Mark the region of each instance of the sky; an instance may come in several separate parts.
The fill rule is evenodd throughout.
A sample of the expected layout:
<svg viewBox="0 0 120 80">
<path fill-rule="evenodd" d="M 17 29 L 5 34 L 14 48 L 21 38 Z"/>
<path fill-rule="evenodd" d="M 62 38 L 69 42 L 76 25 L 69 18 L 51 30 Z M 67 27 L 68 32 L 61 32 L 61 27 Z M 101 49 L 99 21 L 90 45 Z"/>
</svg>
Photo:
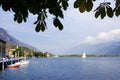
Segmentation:
<svg viewBox="0 0 120 80">
<path fill-rule="evenodd" d="M 46 20 L 48 29 L 47 29 L 43 32 L 38 32 L 40 33 L 35 32 L 35 27 L 37 26 L 33 24 L 35 21 L 36 20 L 36 16 L 29 14 L 29 18 L 28 18 L 26 23 L 22 22 L 24 23 L 19 24 L 13 20 L 13 13 L 11 12 L 4 12 L 0 7 L 0 27 L 4 28 L 10 34 L 19 40 L 32 46 L 37 48 L 38 49 L 43 52 L 50 52 L 54 54 L 67 54 L 64 52 L 66 52 L 70 49 L 83 43 L 95 43 L 107 41 L 116 40 L 120 40 L 120 17 L 117 17 L 115 16 L 112 18 L 105 17 L 104 19 L 100 19 L 100 17 L 96 19 L 94 16 L 94 12 L 93 10 L 96 8 L 94 7 L 92 11 L 91 12 L 87 13 L 88 12 L 82 13 L 80 13 L 78 9 L 74 9 L 73 6 L 73 4 L 74 0 L 70 0 L 69 5 L 70 3 L 68 10 L 66 11 L 64 11 L 64 18 L 65 19 L 61 20 L 64 26 L 64 29 L 61 31 L 54 27 L 53 24 L 52 19 L 53 21 L 53 16 L 50 15 Z M 95 7 L 96 5 L 97 7 L 99 4 L 97 1 Z"/>
</svg>

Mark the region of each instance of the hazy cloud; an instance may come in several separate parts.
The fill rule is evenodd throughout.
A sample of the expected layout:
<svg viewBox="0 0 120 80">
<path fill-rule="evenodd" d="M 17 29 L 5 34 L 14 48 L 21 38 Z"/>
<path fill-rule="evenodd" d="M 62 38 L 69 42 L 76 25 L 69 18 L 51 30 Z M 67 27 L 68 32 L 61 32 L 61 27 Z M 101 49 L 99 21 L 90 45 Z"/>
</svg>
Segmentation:
<svg viewBox="0 0 120 80">
<path fill-rule="evenodd" d="M 94 43 L 96 40 L 97 39 L 91 36 L 87 36 L 83 42 L 84 43 Z"/>
<path fill-rule="evenodd" d="M 95 43 L 109 41 L 115 41 L 120 40 L 120 29 L 115 29 L 113 30 L 112 30 L 108 32 L 102 32 L 98 34 L 96 34 L 98 35 L 94 37 L 90 36 L 87 36 L 83 42 L 84 43 Z"/>
</svg>

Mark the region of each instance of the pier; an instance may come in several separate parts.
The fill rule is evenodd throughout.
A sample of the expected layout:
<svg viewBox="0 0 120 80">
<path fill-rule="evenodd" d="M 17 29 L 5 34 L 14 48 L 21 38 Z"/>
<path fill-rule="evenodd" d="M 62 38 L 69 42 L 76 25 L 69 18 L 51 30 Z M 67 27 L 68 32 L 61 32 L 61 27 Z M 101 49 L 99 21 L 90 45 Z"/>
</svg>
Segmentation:
<svg viewBox="0 0 120 80">
<path fill-rule="evenodd" d="M 14 63 L 19 61 L 23 59 L 21 58 L 17 59 L 19 58 L 16 59 L 12 58 L 14 59 L 10 59 L 2 60 L 0 62 L 0 70 L 4 70 L 7 66 L 7 65 L 14 64 Z"/>
</svg>

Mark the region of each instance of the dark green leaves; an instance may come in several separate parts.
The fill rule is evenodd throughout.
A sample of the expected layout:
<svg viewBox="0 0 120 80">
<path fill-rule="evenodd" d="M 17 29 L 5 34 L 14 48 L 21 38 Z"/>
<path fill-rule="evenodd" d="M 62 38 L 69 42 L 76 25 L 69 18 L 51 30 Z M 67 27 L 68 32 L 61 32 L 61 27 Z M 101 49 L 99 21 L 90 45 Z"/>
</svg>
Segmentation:
<svg viewBox="0 0 120 80">
<path fill-rule="evenodd" d="M 62 6 L 64 10 L 66 10 L 68 6 L 68 0 L 60 0 L 60 2 L 59 2 Z"/>
<path fill-rule="evenodd" d="M 46 31 L 44 30 L 47 29 L 46 23 L 45 19 L 46 20 L 48 13 L 49 13 L 55 17 L 55 19 L 53 21 L 54 26 L 58 28 L 60 30 L 64 29 L 63 28 L 63 26 L 59 19 L 60 18 L 62 18 L 63 20 L 64 16 L 63 12 L 65 9 L 66 11 L 69 5 L 68 6 L 68 1 L 70 0 L 0 0 L 0 6 L 3 10 L 4 11 L 13 11 L 14 15 L 14 21 L 19 22 L 17 23 L 22 23 L 23 21 L 26 22 L 29 14 L 30 13 L 34 15 L 37 15 L 38 17 L 34 24 L 36 25 L 36 29 L 35 27 L 36 32 L 42 31 Z M 115 8 L 112 8 L 114 9 L 113 11 L 111 6 L 110 7 L 110 2 L 105 2 L 106 1 L 104 0 L 103 0 L 104 2 L 102 3 L 100 3 L 100 5 L 96 8 L 95 13 L 95 17 L 98 18 L 100 16 L 102 20 L 106 15 L 111 18 L 112 18 L 115 12 L 116 17 L 120 15 L 120 0 L 114 0 L 115 2 Z M 90 12 L 92 9 L 94 4 L 92 3 L 96 0 L 76 0 L 74 3 L 74 8 L 78 8 L 81 13 L 86 12 L 84 11 Z"/>
<path fill-rule="evenodd" d="M 116 16 L 119 16 L 120 14 L 120 0 L 116 0 L 115 7 L 114 11 Z"/>
<path fill-rule="evenodd" d="M 36 29 L 35 27 L 36 32 L 42 31 L 46 31 L 44 30 L 47 29 L 46 23 L 45 19 L 46 20 L 48 13 L 49 13 L 55 17 L 60 18 L 64 18 L 63 11 L 63 10 L 67 10 L 68 6 L 68 1 L 70 0 L 0 0 L 0 7 L 5 11 L 13 11 L 14 15 L 14 21 L 19 22 L 17 23 L 22 23 L 23 21 L 26 22 L 29 14 L 30 13 L 34 15 L 37 15 L 38 16 L 37 20 L 33 23 L 36 25 Z M 60 30 L 64 29 L 63 28 L 63 26 L 59 19 L 57 21 L 57 26 L 59 29 Z"/>
<path fill-rule="evenodd" d="M 101 10 L 101 19 L 103 19 L 106 15 L 105 7 L 102 7 Z"/>
<path fill-rule="evenodd" d="M 112 18 L 114 14 L 115 11 L 115 15 L 118 16 L 120 15 L 120 0 L 116 0 L 116 3 L 115 4 L 116 6 L 113 12 L 111 5 L 110 7 L 111 2 L 110 4 L 110 2 L 106 2 L 100 3 L 100 5 L 96 8 L 95 13 L 95 17 L 98 18 L 100 16 L 102 20 L 106 15 L 111 18 Z M 79 11 L 82 13 L 86 11 L 89 12 L 92 10 L 93 6 L 93 2 L 97 0 L 76 0 L 74 3 L 74 8 L 79 8 Z"/>
<path fill-rule="evenodd" d="M 86 11 L 88 12 L 92 10 L 93 4 L 92 0 L 87 0 L 85 7 L 86 5 Z"/>
<path fill-rule="evenodd" d="M 74 8 L 77 8 L 81 5 L 82 1 L 83 0 L 76 0 L 74 3 Z"/>
<path fill-rule="evenodd" d="M 102 20 L 106 15 L 106 13 L 108 17 L 112 18 L 113 16 L 113 11 L 111 7 L 110 6 L 110 2 L 102 2 L 104 3 L 100 3 L 100 4 L 95 10 L 95 16 L 97 19 L 100 15 Z"/>
<path fill-rule="evenodd" d="M 108 17 L 111 17 L 112 19 L 113 15 L 113 11 L 111 7 L 110 6 L 106 6 L 107 12 Z"/>
<path fill-rule="evenodd" d="M 39 32 L 41 29 L 42 33 L 45 29 L 45 26 L 43 22 L 39 23 L 41 22 L 39 22 L 36 27 L 35 30 L 37 32 Z"/>
<path fill-rule="evenodd" d="M 120 6 L 118 7 L 117 8 L 115 12 L 115 15 L 118 16 L 120 15 Z"/>
<path fill-rule="evenodd" d="M 83 0 L 79 7 L 79 10 L 82 14 L 86 9 L 85 4 L 85 0 Z"/>
<path fill-rule="evenodd" d="M 21 23 L 22 21 L 22 15 L 20 14 L 14 14 L 14 21 L 18 21 L 16 22 Z"/>
<path fill-rule="evenodd" d="M 4 0 L 1 0 L 2 4 L 2 9 L 5 11 L 9 11 L 7 10 L 11 11 L 10 10 L 11 5 L 6 3 L 6 0 L 2 1 Z"/>
<path fill-rule="evenodd" d="M 96 11 L 95 16 L 97 19 L 101 13 L 100 11 Z"/>
<path fill-rule="evenodd" d="M 62 24 L 59 20 L 58 18 L 55 18 L 53 22 L 54 26 L 58 28 L 60 29 L 58 30 L 62 30 L 63 29 L 63 25 Z"/>
<path fill-rule="evenodd" d="M 86 11 L 88 12 L 92 10 L 93 6 L 93 0 L 76 0 L 74 4 L 74 8 L 79 8 L 79 11 L 82 13 Z"/>
<path fill-rule="evenodd" d="M 36 27 L 35 30 L 37 32 L 38 32 L 42 29 L 41 28 L 40 22 L 39 22 Z"/>
<path fill-rule="evenodd" d="M 49 9 L 47 11 L 49 11 L 49 13 L 54 15 L 56 17 L 53 21 L 54 26 L 58 28 L 60 30 L 64 29 L 63 28 L 63 25 L 62 24 L 58 18 L 61 17 L 59 18 L 64 18 L 63 12 L 62 9 L 65 10 L 67 9 L 68 5 L 68 0 L 43 0 L 44 3 L 45 1 L 44 6 L 40 6 L 45 8 L 42 8 L 45 10 L 44 13 L 38 14 L 41 15 L 40 18 L 39 16 L 36 22 L 34 23 L 37 24 L 36 29 L 35 29 L 38 33 L 41 29 L 41 31 L 45 31 L 46 27 L 47 28 L 45 20 L 46 18 L 47 17 L 42 15 L 48 15 L 47 14 L 46 9 Z M 42 13 L 42 10 L 41 11 Z M 42 16 L 42 19 L 41 17 Z"/>
<path fill-rule="evenodd" d="M 36 26 L 35 31 L 37 32 L 42 31 L 42 32 L 46 30 L 44 29 L 48 29 L 47 28 L 45 20 L 47 18 L 45 10 L 43 10 L 39 15 L 37 19 L 38 20 L 33 23 L 38 25 Z"/>
<path fill-rule="evenodd" d="M 116 0 L 115 6 L 118 7 L 120 4 L 120 0 Z"/>
</svg>

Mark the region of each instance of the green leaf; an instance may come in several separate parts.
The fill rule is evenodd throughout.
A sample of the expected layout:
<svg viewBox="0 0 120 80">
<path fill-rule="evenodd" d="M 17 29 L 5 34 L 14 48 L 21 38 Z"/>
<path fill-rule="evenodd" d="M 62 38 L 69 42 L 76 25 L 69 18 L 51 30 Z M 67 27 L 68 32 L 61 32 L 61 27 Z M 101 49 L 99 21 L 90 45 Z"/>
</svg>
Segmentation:
<svg viewBox="0 0 120 80">
<path fill-rule="evenodd" d="M 18 20 L 17 19 L 17 17 L 15 13 L 14 15 L 14 21 Z"/>
<path fill-rule="evenodd" d="M 23 16 L 24 23 L 25 22 L 27 21 L 25 16 Z"/>
<path fill-rule="evenodd" d="M 64 16 L 62 10 L 61 13 L 58 15 L 62 18 L 64 18 Z"/>
<path fill-rule="evenodd" d="M 100 10 L 101 6 L 99 6 L 93 11 L 97 11 Z"/>
<path fill-rule="evenodd" d="M 63 26 L 61 22 L 59 20 L 58 26 L 59 30 L 63 30 Z"/>
<path fill-rule="evenodd" d="M 54 26 L 57 27 L 58 25 L 58 19 L 56 17 L 53 21 Z"/>
<path fill-rule="evenodd" d="M 42 22 L 41 25 L 41 29 L 43 33 L 45 30 L 45 26 Z"/>
<path fill-rule="evenodd" d="M 64 0 L 62 0 L 62 5 L 64 10 L 66 10 L 68 6 L 68 2 Z"/>
<path fill-rule="evenodd" d="M 28 12 L 27 10 L 23 10 L 22 15 L 27 18 L 29 13 Z"/>
<path fill-rule="evenodd" d="M 3 2 L 2 7 L 3 10 L 6 11 L 10 10 L 10 5 L 5 2 Z"/>
<path fill-rule="evenodd" d="M 110 6 L 106 6 L 107 12 L 108 17 L 112 17 L 111 18 L 113 17 L 113 12 L 111 7 Z"/>
<path fill-rule="evenodd" d="M 23 16 L 19 15 L 18 16 L 17 22 L 20 23 L 22 22 L 22 17 Z"/>
<path fill-rule="evenodd" d="M 2 1 L 1 0 L 0 1 L 0 7 L 2 3 Z"/>
<path fill-rule="evenodd" d="M 52 14 L 58 17 L 58 16 L 62 18 L 64 17 L 63 13 L 60 7 L 57 7 L 52 10 Z"/>
<path fill-rule="evenodd" d="M 39 23 L 38 22 L 38 20 L 33 23 L 35 24 Z"/>
<path fill-rule="evenodd" d="M 95 16 L 97 19 L 100 15 L 100 12 L 98 11 L 96 11 Z"/>
<path fill-rule="evenodd" d="M 92 0 L 87 0 L 86 5 L 85 3 L 86 10 L 87 12 L 91 11 L 93 7 L 93 3 Z"/>
<path fill-rule="evenodd" d="M 63 25 L 61 24 L 60 23 L 59 30 L 63 30 Z"/>
<path fill-rule="evenodd" d="M 79 10 L 81 13 L 85 12 L 85 0 L 84 0 L 80 6 L 79 5 Z"/>
<path fill-rule="evenodd" d="M 62 24 L 58 18 L 55 18 L 53 22 L 55 27 L 58 27 L 60 31 L 61 30 L 63 29 L 63 25 Z"/>
<path fill-rule="evenodd" d="M 45 21 L 43 19 L 43 23 L 46 28 L 48 27 L 45 25 L 47 25 Z"/>
<path fill-rule="evenodd" d="M 120 15 L 120 6 L 116 9 L 115 14 L 117 17 Z"/>
<path fill-rule="evenodd" d="M 120 0 L 116 0 L 116 4 L 115 2 L 116 7 L 120 5 Z"/>
<path fill-rule="evenodd" d="M 101 19 L 103 19 L 106 15 L 105 6 L 102 6 L 101 15 Z"/>
<path fill-rule="evenodd" d="M 81 4 L 83 0 L 76 0 L 74 3 L 74 8 L 78 8 Z"/>
<path fill-rule="evenodd" d="M 38 23 L 35 29 L 36 32 L 39 32 L 40 30 L 40 23 Z"/>
</svg>

